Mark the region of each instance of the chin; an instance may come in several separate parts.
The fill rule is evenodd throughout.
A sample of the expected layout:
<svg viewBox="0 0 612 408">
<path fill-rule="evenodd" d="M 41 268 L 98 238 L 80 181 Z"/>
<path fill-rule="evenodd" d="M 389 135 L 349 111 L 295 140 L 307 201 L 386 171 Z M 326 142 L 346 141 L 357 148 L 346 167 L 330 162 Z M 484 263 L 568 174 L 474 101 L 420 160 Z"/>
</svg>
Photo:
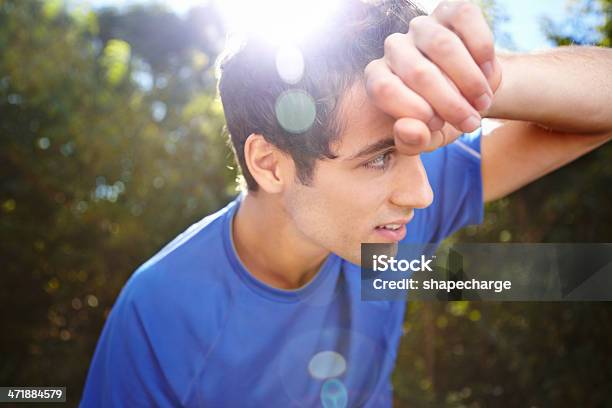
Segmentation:
<svg viewBox="0 0 612 408">
<path fill-rule="evenodd" d="M 356 264 L 360 265 L 365 268 L 371 268 L 373 267 L 371 263 L 374 255 L 386 255 L 389 257 L 395 257 L 398 252 L 398 243 L 368 243 L 362 250 L 360 249 L 357 259 Z M 361 264 L 363 259 L 364 264 Z"/>
<path fill-rule="evenodd" d="M 364 261 L 371 260 L 373 255 L 386 255 L 392 257 L 396 257 L 398 250 L 398 243 L 383 243 L 367 242 L 368 246 L 366 248 L 367 253 L 363 254 Z M 358 243 L 353 250 L 342 251 L 334 252 L 340 257 L 356 265 L 361 265 L 362 259 L 362 243 Z"/>
</svg>

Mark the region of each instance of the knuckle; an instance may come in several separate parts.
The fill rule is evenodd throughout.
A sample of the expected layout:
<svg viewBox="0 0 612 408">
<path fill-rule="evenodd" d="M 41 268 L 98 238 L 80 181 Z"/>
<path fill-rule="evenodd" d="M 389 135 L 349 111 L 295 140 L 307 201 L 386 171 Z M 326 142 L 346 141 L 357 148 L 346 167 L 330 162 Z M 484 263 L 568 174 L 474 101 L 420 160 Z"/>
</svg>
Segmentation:
<svg viewBox="0 0 612 408">
<path fill-rule="evenodd" d="M 377 59 L 369 62 L 364 69 L 364 75 L 367 81 L 373 75 L 380 61 L 381 60 Z"/>
<path fill-rule="evenodd" d="M 441 30 L 440 30 L 431 36 L 429 42 L 430 46 L 436 54 L 445 55 L 451 52 L 455 45 L 455 41 L 453 41 L 452 35 Z"/>
<path fill-rule="evenodd" d="M 412 81 L 416 86 L 425 85 L 432 80 L 433 74 L 431 67 L 424 63 L 415 63 L 410 69 L 408 73 L 408 80 Z"/>
<path fill-rule="evenodd" d="M 404 39 L 404 34 L 398 33 L 393 33 L 386 37 L 384 41 L 384 47 L 385 53 L 387 53 L 397 48 Z"/>
<path fill-rule="evenodd" d="M 456 13 L 459 18 L 470 18 L 480 14 L 480 10 L 474 3 L 466 1 L 460 1 L 462 2 L 457 2 L 456 7 Z"/>
<path fill-rule="evenodd" d="M 417 30 L 425 24 L 430 17 L 428 16 L 423 15 L 421 16 L 417 16 L 411 19 L 409 23 L 409 32 L 412 31 Z"/>
<path fill-rule="evenodd" d="M 377 100 L 384 100 L 390 98 L 394 91 L 394 82 L 387 78 L 377 78 L 368 82 L 368 93 Z"/>
<path fill-rule="evenodd" d="M 438 5 L 438 7 L 445 8 L 447 8 L 453 6 L 456 2 L 457 1 L 443 0 L 445 1 L 441 1 Z"/>
</svg>

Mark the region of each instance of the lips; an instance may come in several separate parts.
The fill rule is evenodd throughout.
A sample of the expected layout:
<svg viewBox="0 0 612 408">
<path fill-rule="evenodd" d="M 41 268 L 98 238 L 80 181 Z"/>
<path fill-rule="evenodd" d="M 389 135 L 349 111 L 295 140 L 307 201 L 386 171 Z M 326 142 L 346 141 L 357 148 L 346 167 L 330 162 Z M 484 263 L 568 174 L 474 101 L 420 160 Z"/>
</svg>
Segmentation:
<svg viewBox="0 0 612 408">
<path fill-rule="evenodd" d="M 379 238 L 377 241 L 383 240 L 382 243 L 393 242 L 397 242 L 402 240 L 406 235 L 407 230 L 405 224 L 401 224 L 398 228 L 393 229 L 388 227 L 394 224 L 385 224 L 386 227 L 376 227 L 374 230 Z"/>
<path fill-rule="evenodd" d="M 409 223 L 412 219 L 414 215 L 414 212 L 411 212 L 409 216 L 406 218 L 402 218 L 379 224 L 376 227 L 376 229 L 381 229 L 383 228 L 391 230 L 397 229 Z"/>
<path fill-rule="evenodd" d="M 408 218 L 397 219 L 377 226 L 374 229 L 378 237 L 384 239 L 385 242 L 397 242 L 403 239 L 406 235 L 407 230 L 406 225 L 412 220 L 414 213 L 412 212 Z"/>
</svg>

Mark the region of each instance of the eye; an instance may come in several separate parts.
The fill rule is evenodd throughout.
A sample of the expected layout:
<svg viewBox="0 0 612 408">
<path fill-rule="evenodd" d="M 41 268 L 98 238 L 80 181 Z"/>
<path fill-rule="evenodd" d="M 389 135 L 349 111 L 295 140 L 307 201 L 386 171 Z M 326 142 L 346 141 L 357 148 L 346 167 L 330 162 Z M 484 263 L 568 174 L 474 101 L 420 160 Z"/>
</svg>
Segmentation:
<svg viewBox="0 0 612 408">
<path fill-rule="evenodd" d="M 361 165 L 365 168 L 379 170 L 385 170 L 388 165 L 389 161 L 391 157 L 392 151 L 390 150 L 383 153 L 371 160 Z"/>
</svg>

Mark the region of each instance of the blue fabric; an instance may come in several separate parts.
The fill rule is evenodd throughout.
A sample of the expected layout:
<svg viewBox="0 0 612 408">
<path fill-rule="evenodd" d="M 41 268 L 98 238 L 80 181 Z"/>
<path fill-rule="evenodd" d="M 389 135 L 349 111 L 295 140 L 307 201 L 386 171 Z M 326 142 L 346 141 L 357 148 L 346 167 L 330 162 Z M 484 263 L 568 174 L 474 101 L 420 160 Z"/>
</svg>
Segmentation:
<svg viewBox="0 0 612 408">
<path fill-rule="evenodd" d="M 312 281 L 298 290 L 290 291 L 273 288 L 249 275 L 236 255 L 231 238 L 231 220 L 240 204 L 239 197 L 223 209 L 192 226 L 136 271 L 123 288 L 105 324 L 90 367 L 81 403 L 82 407 L 200 406 L 205 407 L 289 407 L 308 406 L 339 407 L 350 406 L 383 407 L 392 405 L 391 375 L 402 331 L 405 302 L 364 302 L 360 300 L 360 268 L 332 254 Z M 481 221 L 483 208 L 479 152 L 481 135 L 477 132 L 433 153 L 422 156 L 435 197 L 432 206 L 417 212 L 408 227 L 406 242 L 437 242 L 464 225 Z"/>
</svg>

